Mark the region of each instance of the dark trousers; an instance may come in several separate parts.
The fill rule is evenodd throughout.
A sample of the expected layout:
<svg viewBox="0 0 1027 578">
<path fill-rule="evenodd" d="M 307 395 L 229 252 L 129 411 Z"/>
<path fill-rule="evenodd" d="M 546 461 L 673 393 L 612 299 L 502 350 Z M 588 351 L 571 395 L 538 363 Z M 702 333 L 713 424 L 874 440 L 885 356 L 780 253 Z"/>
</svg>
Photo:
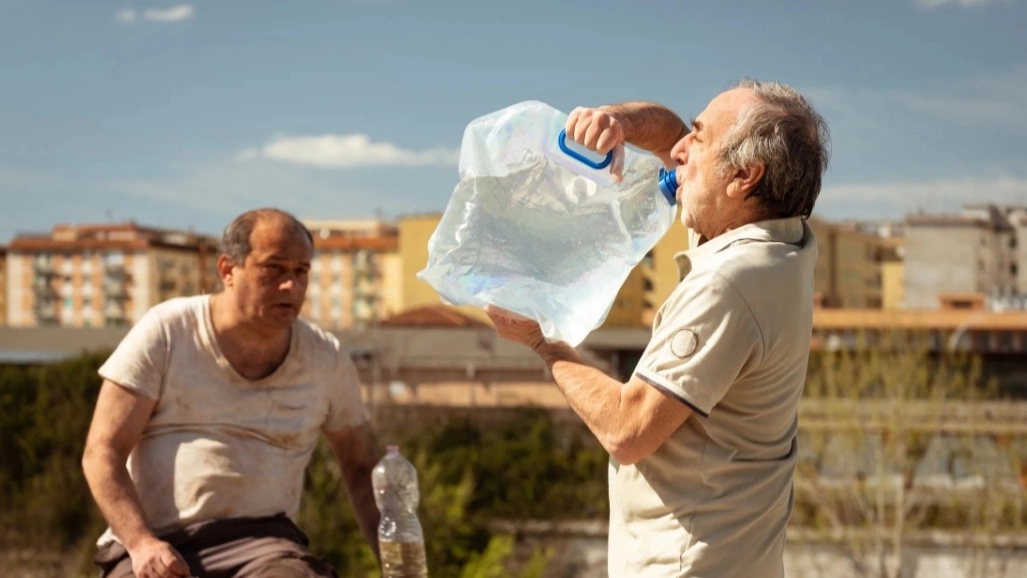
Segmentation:
<svg viewBox="0 0 1027 578">
<path fill-rule="evenodd" d="M 177 549 L 188 565 L 193 576 L 202 578 L 338 578 L 336 571 L 325 562 L 312 556 L 307 549 L 310 540 L 284 513 L 275 516 L 256 518 L 237 518 L 198 523 L 159 537 Z M 131 559 L 121 543 L 111 542 L 100 548 L 94 560 L 101 570 L 100 578 L 134 578 Z"/>
</svg>

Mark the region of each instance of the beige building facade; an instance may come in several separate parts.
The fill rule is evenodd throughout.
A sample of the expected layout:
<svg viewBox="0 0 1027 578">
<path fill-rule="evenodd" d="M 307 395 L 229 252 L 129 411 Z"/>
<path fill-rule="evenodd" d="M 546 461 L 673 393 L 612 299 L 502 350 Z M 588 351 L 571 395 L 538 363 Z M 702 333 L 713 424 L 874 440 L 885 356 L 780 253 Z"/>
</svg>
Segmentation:
<svg viewBox="0 0 1027 578">
<path fill-rule="evenodd" d="M 216 244 L 213 238 L 188 232 L 157 229 L 125 223 L 94 225 L 56 225 L 49 235 L 21 235 L 14 238 L 8 249 L 6 268 L 6 324 L 16 327 L 49 326 L 87 327 L 131 325 L 151 307 L 173 297 L 213 292 L 220 286 L 215 270 Z"/>
<path fill-rule="evenodd" d="M 833 223 L 814 217 L 808 221 L 818 240 L 819 255 L 814 274 L 814 281 L 817 304 L 822 307 L 835 308 L 879 309 L 898 309 L 903 301 L 903 239 L 893 227 L 859 223 Z"/>
<path fill-rule="evenodd" d="M 315 252 L 312 260 L 303 315 L 320 326 L 330 329 L 366 328 L 399 311 L 395 274 L 398 244 L 398 230 L 396 226 L 380 220 L 348 221 L 311 220 L 304 223 L 313 235 Z"/>
<path fill-rule="evenodd" d="M 1020 249 L 1027 233 L 1027 206 L 1003 206 L 987 204 L 966 206 L 960 213 L 948 215 L 915 215 L 907 219 L 907 244 L 905 286 L 905 306 L 917 309 L 936 309 L 944 307 L 947 294 L 976 294 L 994 304 L 1016 309 L 1024 308 L 1027 303 L 1027 252 Z"/>
</svg>

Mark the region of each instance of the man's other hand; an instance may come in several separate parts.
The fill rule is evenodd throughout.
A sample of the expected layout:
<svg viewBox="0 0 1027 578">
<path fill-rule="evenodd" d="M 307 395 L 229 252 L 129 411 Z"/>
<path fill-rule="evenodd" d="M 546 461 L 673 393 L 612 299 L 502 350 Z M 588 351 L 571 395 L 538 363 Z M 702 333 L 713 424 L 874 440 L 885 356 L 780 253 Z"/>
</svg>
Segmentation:
<svg viewBox="0 0 1027 578">
<path fill-rule="evenodd" d="M 485 310 L 490 319 L 493 323 L 499 336 L 505 339 L 526 345 L 534 350 L 546 342 L 539 324 L 535 321 L 517 314 L 489 304 Z"/>
<path fill-rule="evenodd" d="M 187 578 L 192 575 L 186 562 L 176 549 L 166 542 L 152 538 L 128 551 L 132 561 L 133 572 L 137 578 Z"/>
</svg>

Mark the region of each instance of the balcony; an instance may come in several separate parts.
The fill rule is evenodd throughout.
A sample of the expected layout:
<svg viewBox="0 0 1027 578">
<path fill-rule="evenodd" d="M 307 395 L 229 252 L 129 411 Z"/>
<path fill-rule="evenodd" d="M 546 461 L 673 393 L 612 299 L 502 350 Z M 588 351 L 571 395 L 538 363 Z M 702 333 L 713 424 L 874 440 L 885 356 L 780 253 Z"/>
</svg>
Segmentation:
<svg viewBox="0 0 1027 578">
<path fill-rule="evenodd" d="M 356 301 L 353 305 L 353 316 L 356 321 L 365 322 L 373 320 L 376 316 L 376 312 L 373 306 L 369 303 L 365 301 Z"/>
<path fill-rule="evenodd" d="M 56 290 L 46 279 L 38 278 L 34 280 L 32 286 L 33 292 L 37 299 L 45 298 L 50 299 L 54 298 L 58 295 Z"/>
<path fill-rule="evenodd" d="M 124 305 L 117 301 L 108 301 L 103 308 L 103 313 L 106 318 L 116 318 L 123 319 L 126 313 Z"/>
<path fill-rule="evenodd" d="M 127 287 L 125 281 L 120 279 L 111 279 L 109 278 L 104 281 L 103 286 L 104 295 L 109 299 L 123 299 L 128 297 Z"/>
<path fill-rule="evenodd" d="M 354 269 L 357 274 L 366 274 L 373 273 L 376 268 L 374 255 L 366 251 L 359 251 L 354 255 L 353 264 Z"/>
<path fill-rule="evenodd" d="M 33 271 L 37 276 L 48 277 L 56 276 L 57 272 L 51 262 L 47 261 L 34 261 L 33 266 Z"/>
<path fill-rule="evenodd" d="M 43 324 L 52 324 L 58 322 L 58 314 L 55 301 L 44 303 L 37 302 L 33 308 L 33 313 L 38 323 Z"/>
<path fill-rule="evenodd" d="M 355 298 L 367 298 L 374 299 L 378 294 L 378 289 L 374 284 L 366 280 L 358 281 L 353 288 L 353 294 Z"/>
</svg>

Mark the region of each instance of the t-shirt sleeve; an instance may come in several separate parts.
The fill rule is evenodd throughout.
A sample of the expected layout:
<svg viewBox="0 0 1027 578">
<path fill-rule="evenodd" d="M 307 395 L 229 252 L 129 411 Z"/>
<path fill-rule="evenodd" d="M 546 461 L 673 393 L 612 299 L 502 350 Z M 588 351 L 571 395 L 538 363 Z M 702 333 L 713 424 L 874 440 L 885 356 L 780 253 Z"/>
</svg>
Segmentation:
<svg viewBox="0 0 1027 578">
<path fill-rule="evenodd" d="M 706 418 L 736 380 L 763 358 L 762 336 L 754 315 L 745 300 L 729 282 L 716 272 L 697 272 L 686 277 L 663 306 L 651 340 L 636 367 L 635 375 L 651 385 L 678 399 Z"/>
<path fill-rule="evenodd" d="M 336 369 L 329 384 L 329 408 L 327 417 L 323 427 L 324 432 L 335 432 L 354 427 L 370 420 L 369 416 L 361 395 L 360 385 L 357 370 L 348 352 L 336 342 Z"/>
<path fill-rule="evenodd" d="M 169 353 L 169 341 L 165 325 L 157 309 L 150 309 L 142 318 L 137 321 L 98 371 L 102 378 L 154 400 L 160 399 L 163 387 L 167 360 Z"/>
</svg>

